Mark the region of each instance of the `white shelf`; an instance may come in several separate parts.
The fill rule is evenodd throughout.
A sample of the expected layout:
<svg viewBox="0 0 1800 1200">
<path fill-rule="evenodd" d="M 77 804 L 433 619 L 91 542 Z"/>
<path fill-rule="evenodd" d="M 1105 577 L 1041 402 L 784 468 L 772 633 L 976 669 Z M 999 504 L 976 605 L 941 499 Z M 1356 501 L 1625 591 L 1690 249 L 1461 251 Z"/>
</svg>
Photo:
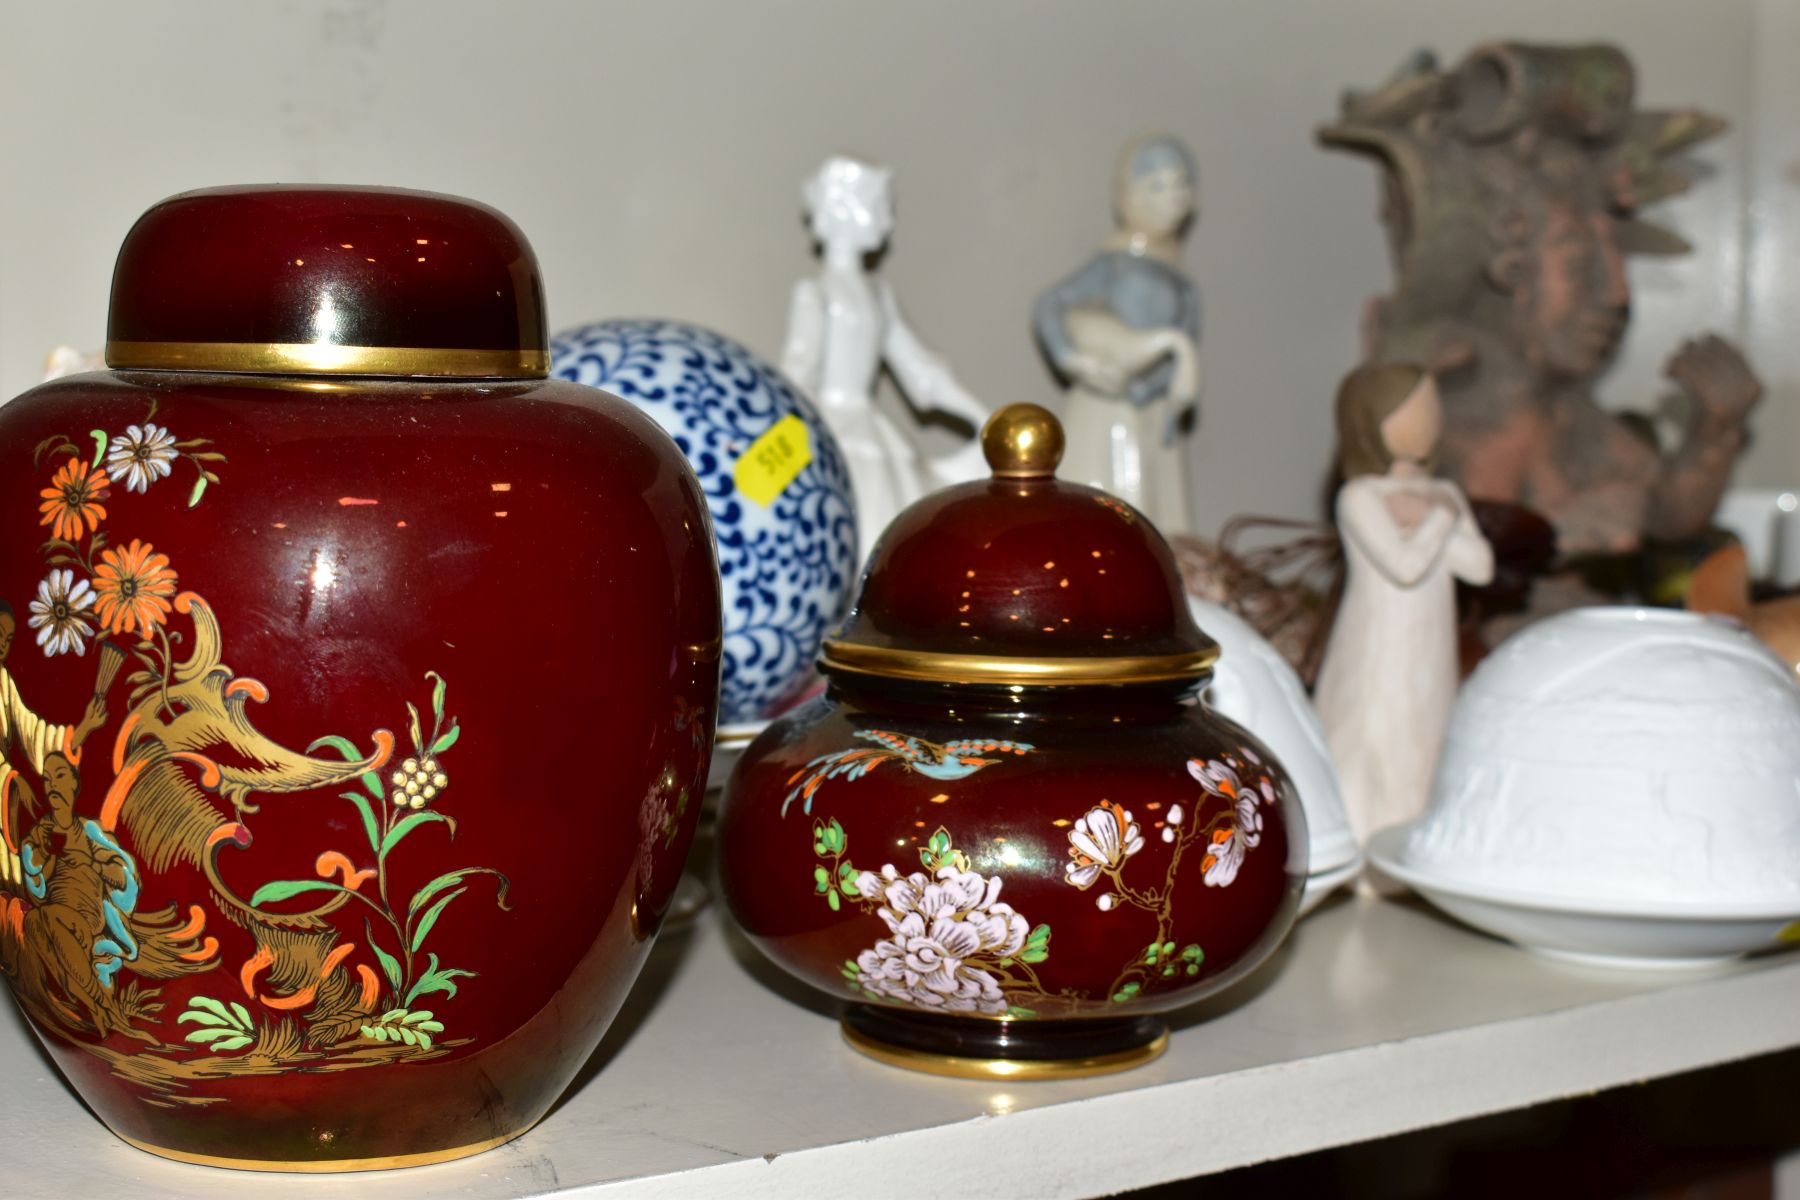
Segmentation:
<svg viewBox="0 0 1800 1200">
<path fill-rule="evenodd" d="M 1230 995 L 1186 1014 L 1166 1056 L 1149 1066 L 1110 1078 L 1005 1086 L 916 1075 L 869 1062 L 842 1045 L 833 1018 L 759 966 L 753 977 L 714 909 L 690 933 L 661 946 L 620 1022 L 563 1103 L 535 1130 L 510 1146 L 458 1163 L 381 1175 L 314 1177 L 255 1175 L 180 1166 L 133 1151 L 104 1132 L 50 1069 L 10 1004 L 0 1011 L 0 1196 L 276 1200 L 344 1193 L 362 1199 L 721 1196 L 774 1198 L 946 1194 L 946 1179 L 985 1197 L 1088 1197 L 1198 1175 L 1592 1091 L 1800 1045 L 1800 955 L 1771 956 L 1700 976 L 1611 973 L 1545 962 L 1452 924 L 1413 904 L 1343 898 L 1306 920 L 1270 967 Z"/>
</svg>

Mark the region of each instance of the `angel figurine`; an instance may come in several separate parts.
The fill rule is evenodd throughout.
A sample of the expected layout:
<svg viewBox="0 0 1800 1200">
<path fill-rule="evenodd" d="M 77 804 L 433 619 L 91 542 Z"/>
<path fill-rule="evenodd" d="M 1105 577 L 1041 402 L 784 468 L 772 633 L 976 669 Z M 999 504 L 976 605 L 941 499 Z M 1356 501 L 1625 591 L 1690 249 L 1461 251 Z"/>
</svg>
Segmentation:
<svg viewBox="0 0 1800 1200">
<path fill-rule="evenodd" d="M 1063 419 L 1068 447 L 1061 469 L 1063 477 L 1106 489 L 1145 512 L 1166 535 L 1189 532 L 1187 438 L 1201 385 L 1199 298 L 1181 264 L 1182 238 L 1195 212 L 1196 174 L 1190 151 L 1174 137 L 1157 134 L 1128 144 L 1116 170 L 1114 196 L 1117 230 L 1096 256 L 1037 300 L 1034 316 L 1036 335 L 1056 370 L 1068 383 Z"/>
<path fill-rule="evenodd" d="M 813 398 L 848 461 L 856 499 L 859 541 L 865 555 L 891 519 L 902 509 L 934 488 L 985 476 L 985 466 L 976 441 L 949 455 L 933 456 L 921 445 L 919 421 L 897 421 L 874 402 L 877 380 L 884 365 L 916 411 L 949 413 L 979 431 L 988 411 L 960 385 L 944 362 L 929 350 L 904 319 L 891 286 L 869 269 L 868 259 L 885 245 L 894 227 L 890 170 L 841 155 L 827 159 L 801 192 L 811 231 L 821 250 L 822 271 L 795 284 L 782 371 Z"/>
<path fill-rule="evenodd" d="M 1444 416 L 1435 380 L 1424 368 L 1410 363 L 1360 366 L 1344 380 L 1337 397 L 1342 483 L 1335 511 L 1346 560 L 1347 581 L 1321 667 L 1315 698 L 1340 775 L 1346 808 L 1359 841 L 1386 826 L 1415 819 L 1425 808 L 1460 675 L 1455 580 L 1484 585 L 1492 578 L 1494 557 L 1459 486 L 1431 474 Z"/>
</svg>

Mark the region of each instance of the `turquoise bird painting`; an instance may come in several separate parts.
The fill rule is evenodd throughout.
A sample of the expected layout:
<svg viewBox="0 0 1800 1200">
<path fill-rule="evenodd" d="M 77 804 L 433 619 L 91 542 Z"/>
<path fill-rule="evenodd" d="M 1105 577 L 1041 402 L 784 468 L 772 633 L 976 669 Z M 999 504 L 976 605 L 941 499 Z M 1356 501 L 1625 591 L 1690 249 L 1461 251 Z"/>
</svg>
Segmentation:
<svg viewBox="0 0 1800 1200">
<path fill-rule="evenodd" d="M 803 811 L 810 814 L 814 795 L 826 781 L 841 778 L 855 781 L 886 762 L 898 762 L 906 770 L 938 781 L 962 780 L 1002 760 L 984 755 L 1007 754 L 1022 756 L 1036 748 L 1029 743 L 987 739 L 960 740 L 939 744 L 921 738 L 879 730 L 861 730 L 854 736 L 877 744 L 873 747 L 858 747 L 815 757 L 787 781 L 794 785 L 783 801 L 782 815 L 796 799 L 804 799 Z"/>
</svg>

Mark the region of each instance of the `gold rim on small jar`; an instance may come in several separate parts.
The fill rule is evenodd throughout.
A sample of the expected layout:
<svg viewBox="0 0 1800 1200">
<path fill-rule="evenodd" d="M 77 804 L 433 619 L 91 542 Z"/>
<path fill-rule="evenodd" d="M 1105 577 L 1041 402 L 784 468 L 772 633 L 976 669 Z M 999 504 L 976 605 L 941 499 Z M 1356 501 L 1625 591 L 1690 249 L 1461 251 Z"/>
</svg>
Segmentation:
<svg viewBox="0 0 1800 1200">
<path fill-rule="evenodd" d="M 1160 655 L 1052 658 L 1030 658 L 906 650 L 828 639 L 823 646 L 819 665 L 824 669 L 868 676 L 928 682 L 1014 686 L 1061 686 L 1127 684 L 1198 680 L 1210 672 L 1220 656 L 1216 644 L 1191 652 Z"/>
</svg>

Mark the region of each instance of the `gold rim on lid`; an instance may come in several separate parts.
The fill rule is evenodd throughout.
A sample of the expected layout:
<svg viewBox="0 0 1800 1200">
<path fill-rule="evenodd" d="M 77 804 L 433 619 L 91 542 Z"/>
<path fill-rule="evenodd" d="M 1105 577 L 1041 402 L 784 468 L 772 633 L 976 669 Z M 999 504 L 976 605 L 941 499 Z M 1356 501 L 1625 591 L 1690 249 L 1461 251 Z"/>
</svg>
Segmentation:
<svg viewBox="0 0 1800 1200">
<path fill-rule="evenodd" d="M 1212 670 L 1221 653 L 1216 645 L 1192 652 L 1165 655 L 1051 658 L 1024 658 L 896 649 L 828 639 L 822 649 L 820 664 L 824 669 L 869 676 L 928 682 L 1022 686 L 1066 686 L 1149 683 L 1197 680 Z"/>
<path fill-rule="evenodd" d="M 510 349 L 460 349 L 425 347 L 382 347 L 305 343 L 151 342 L 108 341 L 104 357 L 109 368 L 120 370 L 177 370 L 224 373 L 527 379 L 546 378 L 549 370 L 549 353 L 544 350 Z"/>
</svg>

